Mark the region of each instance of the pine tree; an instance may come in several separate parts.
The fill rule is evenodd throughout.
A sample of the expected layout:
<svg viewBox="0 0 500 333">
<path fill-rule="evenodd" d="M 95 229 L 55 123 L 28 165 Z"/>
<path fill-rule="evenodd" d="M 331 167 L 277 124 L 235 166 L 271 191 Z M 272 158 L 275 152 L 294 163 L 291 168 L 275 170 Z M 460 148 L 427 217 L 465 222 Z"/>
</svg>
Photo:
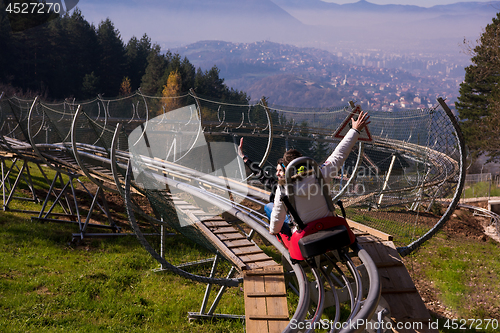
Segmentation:
<svg viewBox="0 0 500 333">
<path fill-rule="evenodd" d="M 9 73 L 10 69 L 14 63 L 15 57 L 13 45 L 13 40 L 11 32 L 10 23 L 7 14 L 4 2 L 0 2 L 0 49 L 2 50 L 0 53 L 0 82 L 7 83 L 9 82 Z"/>
<path fill-rule="evenodd" d="M 84 76 L 82 84 L 81 93 L 83 98 L 90 98 L 95 97 L 99 94 L 100 78 L 96 76 L 94 72 L 91 72 L 91 73 Z"/>
<path fill-rule="evenodd" d="M 70 72 L 65 83 L 71 91 L 70 95 L 74 95 L 78 98 L 82 98 L 86 93 L 82 92 L 82 83 L 85 76 L 93 72 L 97 72 L 99 60 L 97 34 L 95 27 L 85 20 L 80 10 L 77 8 L 72 12 L 71 16 L 65 17 L 63 21 L 67 37 L 68 43 L 67 49 L 70 53 L 70 60 L 71 70 L 68 68 L 61 68 Z"/>
<path fill-rule="evenodd" d="M 144 76 L 142 77 L 142 81 L 141 88 L 143 93 L 147 95 L 157 95 L 159 90 L 162 86 L 161 85 L 161 80 L 165 69 L 166 63 L 165 56 L 161 54 L 161 50 L 159 45 L 155 44 L 152 49 L 147 59 L 148 64 L 147 65 Z"/>
<path fill-rule="evenodd" d="M 478 45 L 470 51 L 472 64 L 466 68 L 465 79 L 460 88 L 460 95 L 456 104 L 461 122 L 461 128 L 473 158 L 485 153 L 489 156 L 490 160 L 500 160 L 500 90 L 499 86 L 500 80 L 500 13 L 498 13 L 492 23 L 488 25 L 478 41 Z"/>
<path fill-rule="evenodd" d="M 194 87 L 195 81 L 196 70 L 194 66 L 190 63 L 186 56 L 182 61 L 180 71 L 182 78 L 182 83 L 181 92 L 186 92 L 190 89 Z"/>
<path fill-rule="evenodd" d="M 99 49 L 100 53 L 99 58 L 99 75 L 101 78 L 101 92 L 108 97 L 117 96 L 123 76 L 125 68 L 125 48 L 119 32 L 114 26 L 109 18 L 100 23 L 97 29 L 97 37 L 99 44 Z"/>
<path fill-rule="evenodd" d="M 45 30 L 45 41 L 39 45 L 37 56 L 38 65 L 37 72 L 37 84 L 40 83 L 39 90 L 43 90 L 43 86 L 46 86 L 50 93 L 51 97 L 61 99 L 68 97 L 73 96 L 74 90 L 71 84 L 71 79 L 75 74 L 75 64 L 72 60 L 74 50 L 68 47 L 68 36 L 64 22 L 69 18 L 66 17 L 50 21 Z"/>
<path fill-rule="evenodd" d="M 139 40 L 134 36 L 130 39 L 126 47 L 127 69 L 129 77 L 130 77 L 132 90 L 136 90 L 140 86 L 142 77 L 144 76 L 148 62 L 147 58 L 151 51 L 151 40 L 145 33 L 142 38 Z"/>
</svg>

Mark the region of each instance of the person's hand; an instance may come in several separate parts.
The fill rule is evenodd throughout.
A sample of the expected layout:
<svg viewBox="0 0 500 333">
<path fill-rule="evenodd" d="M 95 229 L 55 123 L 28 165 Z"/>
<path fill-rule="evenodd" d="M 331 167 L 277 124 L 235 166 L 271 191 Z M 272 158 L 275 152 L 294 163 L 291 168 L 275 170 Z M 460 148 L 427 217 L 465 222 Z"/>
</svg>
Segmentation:
<svg viewBox="0 0 500 333">
<path fill-rule="evenodd" d="M 354 118 L 351 118 L 352 126 L 352 128 L 360 132 L 362 131 L 364 127 L 370 123 L 370 121 L 368 121 L 370 117 L 366 112 L 362 111 L 361 111 L 356 121 Z"/>
<path fill-rule="evenodd" d="M 237 153 L 239 157 L 244 158 L 244 155 L 242 151 L 243 143 L 243 136 L 240 140 L 240 143 L 237 150 Z"/>
</svg>

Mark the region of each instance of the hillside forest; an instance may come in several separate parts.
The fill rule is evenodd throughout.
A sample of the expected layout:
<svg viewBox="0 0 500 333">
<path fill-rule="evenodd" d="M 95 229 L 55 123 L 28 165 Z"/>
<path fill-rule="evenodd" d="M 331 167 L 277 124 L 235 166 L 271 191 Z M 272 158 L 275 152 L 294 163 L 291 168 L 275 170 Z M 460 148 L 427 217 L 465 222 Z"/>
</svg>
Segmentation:
<svg viewBox="0 0 500 333">
<path fill-rule="evenodd" d="M 196 69 L 189 60 L 171 52 L 161 53 L 160 46 L 151 42 L 150 38 L 145 34 L 141 38 L 133 37 L 125 44 L 119 32 L 109 18 L 95 26 L 87 21 L 78 8 L 69 14 L 59 15 L 53 13 L 42 16 L 30 13 L 17 17 L 16 21 L 9 17 L 5 9 L 5 3 L 1 1 L 0 6 L 0 90 L 8 94 L 27 95 L 39 95 L 48 100 L 59 100 L 67 98 L 74 98 L 78 100 L 93 98 L 100 94 L 105 98 L 127 95 L 140 88 L 144 95 L 161 96 L 166 89 L 169 78 L 179 86 L 170 87 L 170 91 L 185 92 L 192 88 L 197 93 L 222 100 L 229 100 L 247 103 L 248 99 L 245 93 L 228 88 L 219 74 L 219 69 L 215 66 L 208 70 Z"/>
</svg>

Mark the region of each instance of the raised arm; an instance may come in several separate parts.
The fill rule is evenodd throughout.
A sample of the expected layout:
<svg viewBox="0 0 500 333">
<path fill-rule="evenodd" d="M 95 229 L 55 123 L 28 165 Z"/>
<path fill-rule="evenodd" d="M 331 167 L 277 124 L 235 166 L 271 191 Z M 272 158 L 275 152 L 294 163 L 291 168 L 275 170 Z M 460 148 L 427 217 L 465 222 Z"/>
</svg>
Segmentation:
<svg viewBox="0 0 500 333">
<path fill-rule="evenodd" d="M 351 119 L 352 128 L 349 130 L 345 136 L 337 146 L 333 153 L 328 157 L 323 166 L 323 176 L 328 180 L 337 175 L 340 168 L 348 156 L 355 144 L 360 134 L 364 127 L 370 123 L 369 118 L 371 117 L 365 112 L 361 111 L 356 121 L 352 117 Z"/>
<path fill-rule="evenodd" d="M 248 157 L 243 154 L 243 136 L 240 140 L 240 144 L 239 144 L 237 152 L 238 156 L 242 158 L 245 163 L 248 158 Z"/>
</svg>

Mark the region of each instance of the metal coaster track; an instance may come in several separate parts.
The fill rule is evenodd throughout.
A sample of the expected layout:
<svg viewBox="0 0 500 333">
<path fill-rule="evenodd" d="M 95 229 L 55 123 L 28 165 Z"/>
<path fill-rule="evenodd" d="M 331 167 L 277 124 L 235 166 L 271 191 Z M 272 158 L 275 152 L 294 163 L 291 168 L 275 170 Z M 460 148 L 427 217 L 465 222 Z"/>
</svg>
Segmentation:
<svg viewBox="0 0 500 333">
<path fill-rule="evenodd" d="M 25 160 L 47 165 L 57 172 L 49 191 L 50 196 L 57 178 L 62 180 L 62 173 L 71 178 L 57 196 L 57 200 L 62 197 L 67 186 L 73 188 L 72 180 L 84 174 L 99 187 L 92 202 L 105 190 L 117 191 L 124 195 L 128 214 L 136 235 L 151 255 L 165 267 L 192 280 L 228 286 L 238 285 L 242 280 L 230 277 L 218 278 L 195 275 L 171 264 L 148 243 L 147 235 L 143 234 L 135 218 L 135 214 L 145 215 L 132 200 L 132 189 L 142 192 L 139 179 L 132 179 L 131 173 L 139 167 L 156 183 L 165 188 L 177 189 L 232 215 L 270 244 L 283 256 L 284 264 L 294 276 L 299 297 L 297 308 L 284 332 L 294 332 L 291 322 L 305 322 L 313 326 L 321 319 L 327 295 L 333 297 L 337 310 L 340 302 L 336 292 L 330 293 L 324 288 L 325 283 L 331 290 L 346 289 L 352 313 L 348 318 L 353 322 L 370 320 L 377 309 L 380 296 L 380 282 L 376 266 L 365 250 L 358 246 L 353 248 L 351 252 L 341 251 L 336 252 L 337 260 L 330 255 L 319 258 L 321 265 L 308 268 L 314 277 L 311 282 L 303 265 L 289 261 L 288 251 L 279 241 L 268 233 L 268 225 L 262 214 L 244 205 L 235 202 L 235 198 L 245 199 L 262 206 L 267 197 L 266 193 L 224 177 L 210 175 L 170 162 L 150 156 L 135 156 L 125 149 L 119 149 L 119 141 L 123 136 L 121 125 L 125 120 L 110 116 L 104 103 L 106 117 L 93 123 L 80 109 L 52 117 L 36 99 L 32 103 L 10 102 L 0 104 L 0 114 L 3 121 L 0 146 L 4 151 Z M 426 157 L 428 165 L 434 168 L 433 177 L 426 179 L 422 187 L 431 187 L 459 178 L 454 199 L 436 227 L 416 242 L 398 251 L 403 254 L 408 253 L 432 236 L 447 218 L 456 204 L 457 194 L 462 190 L 464 174 L 463 165 L 463 140 L 459 137 L 460 161 L 430 148 L 397 140 L 375 137 L 374 145 L 399 151 L 420 159 Z M 90 143 L 79 142 L 77 125 L 82 125 L 81 119 L 89 119 L 89 124 L 85 133 L 97 132 L 97 137 Z M 242 128 L 244 119 L 239 123 L 228 122 L 225 118 L 216 124 L 219 128 L 223 122 L 225 128 Z M 341 262 L 354 281 L 352 285 L 345 275 L 332 275 L 331 270 L 344 272 L 337 264 Z M 342 328 L 340 332 L 360 332 L 364 327 L 355 325 Z M 211 242 L 221 255 L 234 262 L 227 250 Z M 59 131 L 60 141 L 48 141 L 49 128 L 55 132 Z M 149 216 L 149 224 L 159 226 L 167 225 L 161 220 Z M 78 218 L 82 238 L 89 223 L 88 217 L 84 223 Z M 311 305 L 312 285 L 319 291 L 315 302 Z M 71 120 L 70 130 L 60 127 L 67 118 Z M 351 261 L 352 256 L 357 256 L 362 264 L 357 267 Z M 77 198 L 73 189 L 73 197 L 78 214 Z M 7 175 L 3 175 L 3 185 L 5 190 Z M 210 123 L 205 130 L 213 134 Z M 262 133 L 243 133 L 261 137 Z M 396 191 L 408 191 L 413 188 L 408 187 Z M 334 320 L 339 321 L 338 309 Z M 116 229 L 111 222 L 107 228 Z M 460 136 L 456 120 L 454 126 Z M 326 135 L 324 131 L 318 131 L 318 135 Z M 209 243 L 212 236 L 205 234 Z M 41 140 L 45 130 L 46 141 Z M 132 119 L 139 124 L 144 120 Z M 43 207 L 39 219 L 45 213 Z M 382 193 L 390 193 L 395 191 L 387 190 Z M 362 146 L 358 155 L 362 157 Z M 440 102 L 446 111 L 444 101 Z"/>
</svg>

